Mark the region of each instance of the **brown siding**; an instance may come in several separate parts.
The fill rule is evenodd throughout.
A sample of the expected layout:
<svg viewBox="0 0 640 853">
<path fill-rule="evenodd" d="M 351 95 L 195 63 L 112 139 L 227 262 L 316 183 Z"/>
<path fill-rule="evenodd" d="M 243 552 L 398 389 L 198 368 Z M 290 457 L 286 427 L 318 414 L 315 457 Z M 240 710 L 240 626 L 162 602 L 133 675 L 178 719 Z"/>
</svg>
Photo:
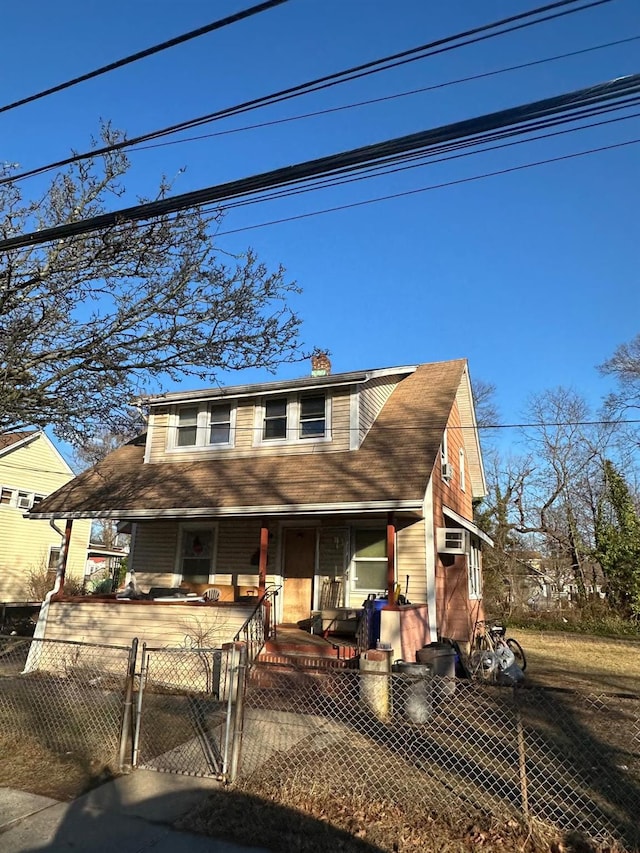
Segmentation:
<svg viewBox="0 0 640 853">
<path fill-rule="evenodd" d="M 441 555 L 436 554 L 436 602 L 438 634 L 465 643 L 469 641 L 477 618 L 482 618 L 482 601 L 469 599 L 467 556 Z M 451 526 L 451 522 L 444 518 L 443 505 L 469 520 L 473 519 L 472 494 L 470 472 L 466 466 L 466 489 L 462 492 L 459 468 L 459 450 L 463 445 L 463 434 L 457 402 L 452 408 L 448 423 L 448 460 L 453 470 L 453 476 L 447 484 L 442 478 L 439 453 L 436 459 L 433 472 L 433 507 L 435 528 Z M 468 466 L 467 454 L 464 465 Z"/>
</svg>

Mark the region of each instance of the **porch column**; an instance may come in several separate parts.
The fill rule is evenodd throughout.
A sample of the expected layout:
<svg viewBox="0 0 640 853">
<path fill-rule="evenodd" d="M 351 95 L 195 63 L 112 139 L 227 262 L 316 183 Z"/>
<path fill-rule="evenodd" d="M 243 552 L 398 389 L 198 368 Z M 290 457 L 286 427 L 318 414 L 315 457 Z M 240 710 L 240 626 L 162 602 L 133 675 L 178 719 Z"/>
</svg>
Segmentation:
<svg viewBox="0 0 640 853">
<path fill-rule="evenodd" d="M 56 576 L 52 598 L 57 598 L 62 596 L 66 573 L 71 535 L 73 523 L 73 519 L 67 519 L 66 521 L 61 552 L 56 569 Z M 55 526 L 55 521 L 51 520 L 50 525 L 58 533 L 62 532 Z"/>
<path fill-rule="evenodd" d="M 260 596 L 264 595 L 266 586 L 267 559 L 269 539 L 269 531 L 264 519 L 261 524 L 259 558 L 259 590 Z"/>
<path fill-rule="evenodd" d="M 396 536 L 395 515 L 391 511 L 387 516 L 386 536 L 387 554 L 387 560 L 388 564 L 387 573 L 388 604 L 392 606 L 396 605 L 395 578 L 395 544 Z"/>
</svg>

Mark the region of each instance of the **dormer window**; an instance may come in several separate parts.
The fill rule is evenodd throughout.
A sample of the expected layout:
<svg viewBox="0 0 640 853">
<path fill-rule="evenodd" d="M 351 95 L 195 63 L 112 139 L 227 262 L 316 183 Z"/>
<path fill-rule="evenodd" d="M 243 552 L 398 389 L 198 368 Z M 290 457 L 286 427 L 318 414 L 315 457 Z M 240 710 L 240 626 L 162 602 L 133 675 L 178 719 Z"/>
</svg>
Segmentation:
<svg viewBox="0 0 640 853">
<path fill-rule="evenodd" d="M 174 417 L 174 427 L 170 444 L 173 449 L 233 447 L 234 438 L 235 416 L 235 404 L 224 402 L 180 407 L 176 411 Z"/>
<path fill-rule="evenodd" d="M 189 407 L 178 410 L 177 437 L 176 446 L 181 447 L 196 446 L 197 436 L 198 407 Z"/>
<path fill-rule="evenodd" d="M 229 445 L 231 437 L 231 407 L 228 403 L 211 406 L 209 413 L 209 444 L 214 445 Z"/>
<path fill-rule="evenodd" d="M 275 398 L 273 399 L 266 399 L 264 407 L 263 440 L 284 439 L 287 437 L 287 418 L 288 402 L 287 398 Z"/>
<path fill-rule="evenodd" d="M 330 439 L 330 398 L 324 393 L 313 392 L 279 397 L 266 397 L 257 410 L 256 432 L 259 437 L 259 443 L 294 443 L 300 440 L 313 441 Z"/>
<path fill-rule="evenodd" d="M 319 438 L 324 437 L 326 426 L 326 400 L 324 395 L 309 395 L 300 397 L 300 438 Z"/>
</svg>

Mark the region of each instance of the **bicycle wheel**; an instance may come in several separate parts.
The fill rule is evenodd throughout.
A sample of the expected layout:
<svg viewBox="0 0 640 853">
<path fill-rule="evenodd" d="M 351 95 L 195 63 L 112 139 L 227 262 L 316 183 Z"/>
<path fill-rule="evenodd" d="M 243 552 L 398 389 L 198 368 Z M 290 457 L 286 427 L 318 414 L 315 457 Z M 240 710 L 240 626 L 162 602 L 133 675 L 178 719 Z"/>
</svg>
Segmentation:
<svg viewBox="0 0 640 853">
<path fill-rule="evenodd" d="M 511 650 L 515 657 L 515 662 L 523 672 L 526 668 L 526 658 L 523 650 L 518 641 L 512 638 L 507 638 L 506 642 L 509 649 Z"/>
</svg>

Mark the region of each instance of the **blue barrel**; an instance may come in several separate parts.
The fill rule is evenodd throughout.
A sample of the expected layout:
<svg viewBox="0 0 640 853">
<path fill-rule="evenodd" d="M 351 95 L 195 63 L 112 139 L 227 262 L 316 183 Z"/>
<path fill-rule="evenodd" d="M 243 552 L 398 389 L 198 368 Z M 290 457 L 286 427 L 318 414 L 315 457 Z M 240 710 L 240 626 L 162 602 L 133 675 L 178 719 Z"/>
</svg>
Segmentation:
<svg viewBox="0 0 640 853">
<path fill-rule="evenodd" d="M 380 612 L 388 603 L 388 598 L 376 598 L 370 597 L 364 602 L 364 606 L 368 611 L 368 634 L 369 648 L 375 648 L 377 643 L 380 639 L 381 627 L 381 617 Z"/>
</svg>

